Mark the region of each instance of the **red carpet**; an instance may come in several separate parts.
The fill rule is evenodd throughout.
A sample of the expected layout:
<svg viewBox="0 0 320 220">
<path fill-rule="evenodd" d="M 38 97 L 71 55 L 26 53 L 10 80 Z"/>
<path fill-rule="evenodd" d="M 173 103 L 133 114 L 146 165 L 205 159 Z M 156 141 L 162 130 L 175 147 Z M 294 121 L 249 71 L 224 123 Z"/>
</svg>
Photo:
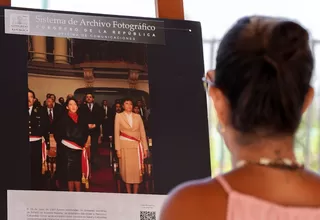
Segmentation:
<svg viewBox="0 0 320 220">
<path fill-rule="evenodd" d="M 117 183 L 115 179 L 114 178 L 113 169 L 110 165 L 109 144 L 105 143 L 99 147 L 98 152 L 99 155 L 96 162 L 97 164 L 97 169 L 93 170 L 92 171 L 92 175 L 91 175 L 89 192 L 105 192 L 114 193 L 118 192 L 117 187 Z M 148 178 L 147 180 L 143 181 L 140 185 L 139 189 L 139 193 L 143 193 L 148 194 L 153 192 L 153 187 L 154 189 L 152 178 Z M 120 189 L 124 194 L 125 190 L 124 185 L 121 183 L 120 187 L 119 191 Z"/>
<path fill-rule="evenodd" d="M 99 158 L 97 158 L 97 162 L 98 162 L 97 166 L 98 168 L 97 169 L 92 171 L 92 174 L 90 182 L 90 187 L 89 191 L 92 192 L 116 192 L 116 183 L 113 176 L 112 167 L 109 166 L 110 162 L 109 161 L 109 149 L 106 144 L 102 144 L 104 145 L 99 148 Z"/>
</svg>

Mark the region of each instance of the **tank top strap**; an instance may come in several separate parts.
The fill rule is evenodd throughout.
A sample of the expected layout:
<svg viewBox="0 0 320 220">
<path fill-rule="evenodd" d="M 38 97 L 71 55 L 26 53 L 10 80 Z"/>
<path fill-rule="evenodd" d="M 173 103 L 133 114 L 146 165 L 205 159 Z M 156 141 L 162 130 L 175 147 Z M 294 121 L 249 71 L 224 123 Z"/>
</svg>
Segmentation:
<svg viewBox="0 0 320 220">
<path fill-rule="evenodd" d="M 231 193 L 233 191 L 231 187 L 228 182 L 227 182 L 223 176 L 220 175 L 216 177 L 216 179 L 222 187 L 227 194 Z"/>
</svg>

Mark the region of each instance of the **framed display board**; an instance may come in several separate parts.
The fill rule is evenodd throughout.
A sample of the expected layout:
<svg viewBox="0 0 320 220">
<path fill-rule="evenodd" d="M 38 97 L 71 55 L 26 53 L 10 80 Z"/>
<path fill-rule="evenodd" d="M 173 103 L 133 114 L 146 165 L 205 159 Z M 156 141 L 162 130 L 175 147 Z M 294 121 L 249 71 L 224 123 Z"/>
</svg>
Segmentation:
<svg viewBox="0 0 320 220">
<path fill-rule="evenodd" d="M 19 190 L 33 190 L 46 192 L 34 192 L 40 199 L 47 193 L 49 204 L 51 200 L 59 205 L 53 192 L 66 193 L 70 191 L 79 191 L 77 196 L 90 197 L 96 192 L 122 195 L 129 193 L 166 195 L 173 187 L 185 181 L 211 176 L 206 98 L 202 80 L 204 74 L 201 29 L 200 22 L 158 19 L 24 9 L 7 7 L 1 9 L 1 55 L 3 107 L 0 116 L 4 127 L 0 136 L 3 146 L 0 170 L 4 180 L 0 184 L 3 201 L 5 204 L 8 190 L 14 190 L 7 195 L 14 195 L 10 201 L 21 193 L 20 204 L 25 204 L 21 198 L 30 199 L 31 192 L 23 192 Z M 29 212 L 20 212 L 15 209 L 9 209 L 9 213 L 18 215 L 14 219 L 21 218 Z M 6 207 L 0 211 L 5 213 Z"/>
</svg>

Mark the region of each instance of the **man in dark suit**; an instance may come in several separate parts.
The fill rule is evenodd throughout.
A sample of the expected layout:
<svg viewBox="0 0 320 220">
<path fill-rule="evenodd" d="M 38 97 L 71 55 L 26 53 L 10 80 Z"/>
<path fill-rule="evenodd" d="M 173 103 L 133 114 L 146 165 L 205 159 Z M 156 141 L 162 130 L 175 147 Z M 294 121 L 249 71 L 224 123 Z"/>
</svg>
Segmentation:
<svg viewBox="0 0 320 220">
<path fill-rule="evenodd" d="M 113 106 L 112 117 L 111 121 L 112 121 L 111 131 L 112 135 L 113 138 L 114 135 L 114 129 L 115 117 L 117 113 L 121 113 L 123 110 L 121 104 L 121 100 L 116 100 L 114 105 Z"/>
<path fill-rule="evenodd" d="M 46 99 L 43 103 L 44 108 L 46 105 L 46 101 L 49 97 L 50 99 L 51 94 L 49 92 L 46 96 Z"/>
<path fill-rule="evenodd" d="M 98 104 L 94 102 L 94 95 L 90 93 L 87 93 L 85 97 L 86 104 L 82 105 L 80 109 L 79 108 L 80 114 L 81 114 L 85 117 L 88 124 L 89 130 L 89 134 L 91 138 L 91 145 L 90 150 L 91 154 L 90 156 L 92 168 L 95 169 L 96 167 L 96 160 L 98 152 L 98 142 L 101 137 L 102 136 L 100 127 L 102 123 L 104 116 L 104 114 L 101 108 Z"/>
<path fill-rule="evenodd" d="M 49 99 L 50 97 L 53 101 L 53 107 L 54 107 L 56 111 L 62 111 L 65 107 L 60 104 L 56 102 L 56 98 L 55 94 L 50 94 L 50 95 Z"/>
<path fill-rule="evenodd" d="M 136 103 L 136 105 L 139 109 L 140 114 L 143 120 L 146 120 L 147 118 L 147 113 L 146 109 L 142 100 L 138 100 Z"/>
<path fill-rule="evenodd" d="M 60 118 L 63 112 L 63 107 L 60 105 L 54 102 L 54 101 L 50 96 L 46 101 L 45 109 L 44 109 L 47 114 L 46 115 L 50 123 L 48 133 L 46 140 L 47 140 L 47 145 L 48 149 L 50 149 L 49 136 L 50 134 L 54 134 L 55 132 L 56 125 Z"/>
<path fill-rule="evenodd" d="M 58 101 L 61 106 L 65 107 L 65 101 L 63 97 L 60 97 Z"/>
<path fill-rule="evenodd" d="M 45 180 L 44 176 L 45 168 L 44 158 L 42 156 L 46 149 L 42 149 L 43 141 L 45 144 L 44 137 L 48 132 L 49 126 L 49 121 L 42 106 L 35 105 L 36 98 L 35 94 L 32 90 L 28 90 L 28 98 L 29 128 L 29 142 L 31 158 L 30 157 L 31 163 L 31 188 L 35 190 L 39 190 L 44 189 L 45 185 Z"/>
<path fill-rule="evenodd" d="M 62 140 L 56 139 L 58 138 L 53 135 L 56 133 L 57 125 L 58 124 L 61 117 L 64 112 L 64 110 L 62 106 L 54 101 L 54 100 L 51 95 L 51 97 L 47 98 L 46 102 L 46 106 L 45 109 L 46 115 L 50 123 L 48 132 L 45 137 L 45 138 L 47 145 L 47 149 L 50 150 L 55 150 L 56 152 L 56 172 L 53 179 L 55 179 L 55 185 L 60 188 L 62 189 L 67 187 L 66 185 L 67 183 L 65 169 L 67 166 L 64 159 L 63 160 L 64 152 L 64 146 L 62 146 L 61 141 Z M 54 174 L 53 171 L 52 174 Z"/>
<path fill-rule="evenodd" d="M 113 120 L 112 122 L 113 114 L 113 109 L 108 105 L 108 101 L 107 100 L 103 100 L 102 104 L 103 118 L 102 127 L 103 133 L 102 131 L 103 139 L 104 141 L 108 141 L 110 136 L 113 136 L 112 131 L 112 126 Z"/>
<path fill-rule="evenodd" d="M 118 158 L 116 156 L 114 145 L 115 145 L 114 140 L 114 130 L 115 118 L 117 113 L 121 113 L 123 110 L 121 106 L 121 100 L 116 100 L 115 103 L 112 108 L 113 109 L 111 119 L 110 118 L 111 124 L 111 140 L 109 140 L 113 143 L 110 146 L 110 166 L 113 167 L 114 165 L 114 163 L 118 163 Z"/>
</svg>

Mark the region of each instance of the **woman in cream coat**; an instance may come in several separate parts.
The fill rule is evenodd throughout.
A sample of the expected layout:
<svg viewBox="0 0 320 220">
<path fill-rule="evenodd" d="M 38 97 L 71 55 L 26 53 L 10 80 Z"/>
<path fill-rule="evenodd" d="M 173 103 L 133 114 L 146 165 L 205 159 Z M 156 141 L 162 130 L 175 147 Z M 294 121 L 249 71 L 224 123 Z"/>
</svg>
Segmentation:
<svg viewBox="0 0 320 220">
<path fill-rule="evenodd" d="M 123 107 L 124 111 L 116 114 L 114 127 L 115 131 L 114 137 L 115 139 L 115 148 L 119 159 L 120 171 L 121 176 L 123 180 L 126 184 L 126 189 L 128 193 L 132 193 L 132 184 L 133 186 L 133 193 L 138 193 L 139 184 L 142 182 L 143 168 L 143 160 L 147 157 L 148 153 L 148 148 L 145 130 L 143 122 L 141 116 L 132 112 L 133 108 L 133 102 L 129 99 L 125 99 L 123 103 Z"/>
</svg>

